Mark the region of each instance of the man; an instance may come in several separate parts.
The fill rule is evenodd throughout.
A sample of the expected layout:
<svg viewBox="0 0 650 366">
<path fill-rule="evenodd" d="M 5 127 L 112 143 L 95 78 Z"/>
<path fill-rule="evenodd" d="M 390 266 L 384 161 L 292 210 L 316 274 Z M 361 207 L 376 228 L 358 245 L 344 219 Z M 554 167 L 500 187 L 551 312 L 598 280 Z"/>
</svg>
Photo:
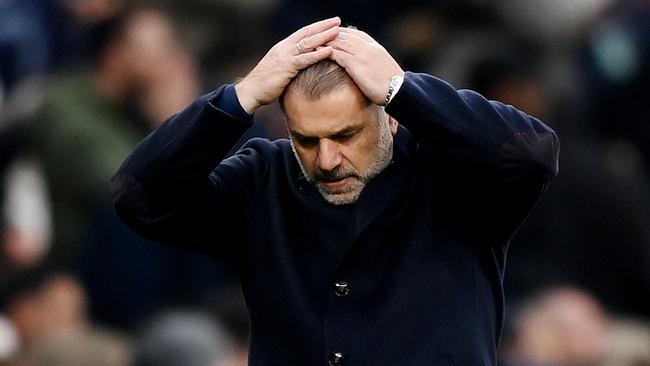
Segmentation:
<svg viewBox="0 0 650 366">
<path fill-rule="evenodd" d="M 135 118 L 154 119 L 163 114 L 173 113 L 166 108 L 181 108 L 198 96 L 198 87 L 190 86 L 193 80 L 190 76 L 184 77 L 188 72 L 184 59 L 188 57 L 180 47 L 180 42 L 173 36 L 171 22 L 164 14 L 152 9 L 141 8 L 114 17 L 97 26 L 94 33 L 93 54 L 87 69 L 60 74 L 50 80 L 34 114 L 28 117 L 17 133 L 26 147 L 26 153 L 35 155 L 43 166 L 45 178 L 52 201 L 54 235 L 50 255 L 56 262 L 68 264 L 79 253 L 83 241 L 96 236 L 90 227 L 94 218 L 109 202 L 106 182 L 149 128 Z M 176 87 L 175 92 L 163 91 L 159 85 L 161 78 Z"/>
<path fill-rule="evenodd" d="M 493 365 L 503 316 L 502 280 L 507 243 L 557 171 L 558 143 L 554 132 L 536 119 L 503 104 L 488 101 L 472 91 L 458 91 L 433 76 L 404 72 L 384 48 L 362 31 L 339 27 L 341 19 L 331 18 L 304 27 L 275 45 L 243 80 L 205 95 L 145 139 L 113 178 L 115 206 L 122 219 L 144 236 L 174 244 L 190 246 L 237 268 L 251 317 L 250 365 Z M 248 127 L 257 108 L 280 98 L 292 140 L 268 141 L 254 138 L 230 158 L 223 158 Z"/>
</svg>

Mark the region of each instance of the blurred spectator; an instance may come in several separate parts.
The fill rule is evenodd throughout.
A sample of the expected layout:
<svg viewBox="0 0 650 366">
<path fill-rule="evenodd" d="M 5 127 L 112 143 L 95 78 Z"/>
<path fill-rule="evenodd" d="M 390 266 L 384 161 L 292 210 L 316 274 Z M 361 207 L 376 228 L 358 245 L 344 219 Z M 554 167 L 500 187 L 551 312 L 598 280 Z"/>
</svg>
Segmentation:
<svg viewBox="0 0 650 366">
<path fill-rule="evenodd" d="M 81 24 L 97 24 L 112 17 L 122 9 L 124 5 L 124 0 L 58 0 Z"/>
<path fill-rule="evenodd" d="M 573 41 L 582 36 L 585 30 L 596 17 L 609 5 L 616 0 L 575 0 L 571 1 L 555 0 L 539 0 L 524 2 L 516 0 L 502 0 L 494 2 L 499 12 L 517 33 L 529 36 L 534 39 L 554 44 L 558 46 L 571 45 Z"/>
<path fill-rule="evenodd" d="M 606 13 L 594 27 L 584 47 L 584 70 L 586 75 L 587 105 L 587 118 L 602 136 L 608 139 L 624 140 L 631 141 L 634 149 L 641 153 L 636 156 L 641 159 L 640 164 L 647 166 L 650 162 L 650 129 L 648 123 L 650 119 L 650 105 L 647 101 L 650 82 L 650 3 L 645 0 L 630 0 L 619 4 Z M 646 168 L 645 173 L 650 176 L 650 170 Z"/>
<path fill-rule="evenodd" d="M 2 365 L 15 355 L 19 349 L 20 345 L 19 337 L 15 328 L 11 322 L 3 315 L 0 315 L 0 365 Z"/>
<path fill-rule="evenodd" d="M 50 71 L 72 66 L 78 66 L 87 55 L 93 43 L 91 30 L 98 24 L 115 15 L 123 6 L 123 1 L 117 0 L 6 0 L 0 3 L 0 107 L 2 103 L 2 94 L 10 96 L 16 86 L 30 77 L 44 74 Z"/>
<path fill-rule="evenodd" d="M 386 40 L 386 45 L 400 62 L 405 69 L 426 71 L 429 68 L 433 58 L 433 53 L 438 50 L 446 35 L 448 28 L 443 19 L 444 16 L 427 8 L 418 7 L 402 13 L 401 15 L 390 19 L 387 28 L 385 36 Z"/>
<path fill-rule="evenodd" d="M 540 119 L 545 120 L 551 117 L 552 104 L 543 85 L 540 81 L 535 71 L 536 67 L 523 50 L 518 52 L 512 51 L 486 58 L 474 64 L 469 76 L 470 84 L 474 90 L 491 99 L 510 104 L 527 113 Z"/>
<path fill-rule="evenodd" d="M 230 358 L 220 366 L 247 366 L 250 331 L 249 330 L 249 316 L 242 292 L 241 287 L 238 285 L 223 290 L 216 295 L 211 301 L 207 303 L 213 311 L 214 316 L 221 321 L 227 329 L 232 339 L 233 347 L 233 351 Z"/>
<path fill-rule="evenodd" d="M 127 366 L 132 364 L 131 351 L 128 340 L 118 335 L 103 331 L 89 330 L 81 332 L 70 332 L 61 334 L 54 337 L 47 337 L 38 341 L 16 357 L 16 359 L 9 366 Z"/>
<path fill-rule="evenodd" d="M 612 323 L 607 341 L 606 354 L 606 359 L 603 366 L 650 366 L 650 324 L 641 320 L 629 319 L 615 319 Z"/>
<path fill-rule="evenodd" d="M 174 311 L 164 313 L 154 319 L 148 327 L 140 334 L 136 349 L 137 349 L 135 366 L 221 366 L 226 365 L 233 352 L 232 341 L 225 328 L 213 319 L 206 315 L 195 311 Z"/>
<path fill-rule="evenodd" d="M 132 13 L 125 21 L 124 29 L 116 31 L 123 33 L 122 48 L 115 50 L 114 56 L 123 62 L 127 68 L 122 70 L 122 77 L 132 79 L 124 82 L 131 84 L 128 96 L 135 97 L 138 105 L 150 127 L 155 127 L 172 115 L 183 109 L 198 97 L 199 87 L 197 72 L 192 58 L 185 49 L 181 47 L 172 27 L 171 20 L 161 12 L 154 10 L 141 9 Z"/>
<path fill-rule="evenodd" d="M 0 225 L 0 240 L 2 252 L 0 256 L 0 262 L 3 268 L 0 273 L 5 273 L 19 267 L 26 267 L 34 265 L 41 261 L 46 255 L 49 248 L 51 232 L 51 219 L 44 179 L 42 175 L 42 170 L 35 161 L 24 159 L 16 159 L 0 177 L 4 176 L 4 185 L 6 192 L 6 201 L 1 205 L 4 209 L 0 216 L 4 218 L 4 225 Z"/>
<path fill-rule="evenodd" d="M 596 364 L 604 359 L 609 321 L 607 315 L 598 302 L 590 295 L 580 290 L 571 288 L 554 288 L 537 294 L 524 305 L 513 318 L 513 337 L 505 339 L 501 351 L 501 364 L 509 366 L 588 366 Z"/>
<path fill-rule="evenodd" d="M 53 255 L 60 260 L 69 259 L 72 251 L 80 240 L 80 235 L 92 210 L 105 196 L 107 178 L 120 163 L 119 158 L 126 156 L 142 134 L 119 108 L 120 103 L 125 103 L 134 85 L 134 76 L 122 52 L 126 45 L 120 33 L 107 38 L 98 55 L 97 61 L 90 72 L 58 77 L 48 84 L 48 90 L 38 111 L 25 126 L 25 139 L 30 152 L 36 155 L 44 167 L 48 186 L 51 194 L 54 224 L 54 236 Z M 118 30 L 117 23 L 112 30 Z"/>
<path fill-rule="evenodd" d="M 149 128 L 138 124 L 131 112 L 135 104 L 147 123 L 154 124 L 187 105 L 198 93 L 196 81 L 189 58 L 176 43 L 167 20 L 162 14 L 151 10 L 141 10 L 109 21 L 97 29 L 97 50 L 91 69 L 86 72 L 60 76 L 52 80 L 40 108 L 26 125 L 25 138 L 30 149 L 42 162 L 51 196 L 54 215 L 54 241 L 51 252 L 57 259 L 66 260 L 72 255 L 88 225 L 88 219 L 101 204 L 107 201 L 107 181 L 126 155 Z"/>
<path fill-rule="evenodd" d="M 46 71 L 48 65 L 49 45 L 47 37 L 48 33 L 44 23 L 44 3 L 36 0 L 5 0 L 0 3 L 0 86 L 1 94 L 9 94 L 14 87 L 23 79 L 30 75 Z M 0 94 L 0 107 L 3 99 Z"/>
<path fill-rule="evenodd" d="M 129 327 L 137 325 L 143 317 L 161 307 L 181 303 L 194 303 L 224 283 L 231 281 L 222 268 L 209 259 L 187 251 L 161 246 L 140 238 L 118 220 L 111 206 L 108 193 L 108 180 L 142 136 L 172 114 L 186 107 L 198 94 L 198 77 L 190 54 L 180 45 L 168 17 L 160 11 L 146 8 L 122 13 L 95 27 L 93 35 L 95 53 L 89 68 L 52 77 L 46 87 L 43 99 L 36 111 L 30 115 L 14 113 L 20 117 L 1 136 L 21 136 L 21 151 L 13 154 L 33 157 L 43 168 L 52 208 L 53 238 L 48 258 L 61 265 L 79 270 L 88 292 L 93 318 L 114 326 Z M 34 180 L 30 178 L 28 183 L 10 193 L 3 205 L 13 218 L 19 213 L 10 204 L 25 195 L 14 194 L 30 187 Z M 12 230 L 6 229 L 3 242 L 3 251 L 16 247 L 25 248 L 29 245 L 14 245 Z M 32 209 L 21 222 L 39 223 Z M 32 200 L 37 197 L 32 193 L 27 194 Z"/>
<path fill-rule="evenodd" d="M 50 58 L 50 71 L 66 70 L 84 66 L 87 59 L 92 56 L 96 46 L 96 28 L 123 11 L 126 5 L 125 0 L 40 0 L 46 3 L 51 3 L 51 9 L 46 19 L 48 28 L 51 32 L 49 36 L 52 50 Z"/>
<path fill-rule="evenodd" d="M 46 266 L 37 266 L 29 269 L 18 270 L 3 278 L 0 287 L 0 314 L 4 314 L 0 319 L 4 319 L 3 329 L 0 333 L 0 343 L 5 347 L 4 354 L 0 354 L 0 362 L 6 362 L 13 366 L 58 366 L 91 365 L 122 366 L 130 364 L 130 352 L 127 339 L 106 330 L 98 328 L 89 321 L 87 314 L 87 301 L 84 289 L 76 278 L 65 272 L 53 270 Z"/>
<path fill-rule="evenodd" d="M 35 268 L 20 270 L 3 279 L 3 283 L 0 287 L 0 309 L 16 330 L 22 347 L 27 347 L 39 340 L 48 337 L 55 337 L 60 334 L 85 330 L 89 326 L 86 314 L 86 296 L 81 284 L 73 277 L 63 272 L 57 272 L 41 266 Z"/>
</svg>

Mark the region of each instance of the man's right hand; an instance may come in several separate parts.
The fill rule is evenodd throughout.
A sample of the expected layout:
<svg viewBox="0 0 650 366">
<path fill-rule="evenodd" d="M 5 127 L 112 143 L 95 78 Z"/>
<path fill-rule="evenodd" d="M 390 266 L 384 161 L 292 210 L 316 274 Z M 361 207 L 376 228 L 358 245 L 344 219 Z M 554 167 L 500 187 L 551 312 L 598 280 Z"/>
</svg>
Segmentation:
<svg viewBox="0 0 650 366">
<path fill-rule="evenodd" d="M 291 80 L 301 70 L 319 61 L 330 57 L 333 51 L 332 47 L 324 45 L 336 38 L 339 33 L 340 17 L 334 17 L 305 26 L 271 48 L 250 73 L 235 86 L 236 93 L 240 103 L 247 113 L 252 114 L 261 106 L 271 103 L 278 99 Z"/>
</svg>

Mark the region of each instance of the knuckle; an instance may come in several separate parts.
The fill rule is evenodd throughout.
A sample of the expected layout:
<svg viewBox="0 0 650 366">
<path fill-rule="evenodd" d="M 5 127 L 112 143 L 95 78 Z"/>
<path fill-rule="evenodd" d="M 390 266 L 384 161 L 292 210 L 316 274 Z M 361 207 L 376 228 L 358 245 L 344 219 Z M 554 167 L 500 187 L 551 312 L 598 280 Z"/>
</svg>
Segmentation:
<svg viewBox="0 0 650 366">
<path fill-rule="evenodd" d="M 303 55 L 298 60 L 298 65 L 301 69 L 307 66 L 311 63 L 311 55 L 305 54 Z"/>
<path fill-rule="evenodd" d="M 305 55 L 302 55 L 291 59 L 291 66 L 295 69 L 301 69 L 304 57 L 303 56 Z"/>
</svg>

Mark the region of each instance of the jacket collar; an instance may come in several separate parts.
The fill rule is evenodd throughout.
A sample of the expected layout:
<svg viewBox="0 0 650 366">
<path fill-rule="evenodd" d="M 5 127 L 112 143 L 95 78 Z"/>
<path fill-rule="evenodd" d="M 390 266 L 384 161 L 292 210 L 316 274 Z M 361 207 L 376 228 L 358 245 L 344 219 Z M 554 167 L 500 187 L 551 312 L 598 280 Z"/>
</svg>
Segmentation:
<svg viewBox="0 0 650 366">
<path fill-rule="evenodd" d="M 398 131 L 394 137 L 393 156 L 390 164 L 370 182 L 366 186 L 352 209 L 351 219 L 342 243 L 335 269 L 337 269 L 352 245 L 369 225 L 379 216 L 388 209 L 392 207 L 404 207 L 410 197 L 408 193 L 411 189 L 414 174 L 407 174 L 413 164 L 413 155 L 416 148 L 416 142 L 410 132 L 404 127 L 400 125 Z M 321 195 L 317 188 L 307 181 L 300 168 L 293 153 L 291 153 L 295 186 L 303 193 L 310 196 L 304 203 L 318 210 L 330 205 Z"/>
<path fill-rule="evenodd" d="M 415 149 L 415 144 L 413 138 L 407 129 L 400 126 L 394 140 L 393 158 L 389 166 L 366 185 L 355 205 L 349 227 L 346 233 L 342 249 L 338 258 L 336 268 L 337 269 L 352 245 L 369 225 L 380 215 L 391 207 L 400 207 L 405 205 L 410 196 L 408 195 L 413 179 L 413 174 L 407 174 L 412 164 L 412 155 Z"/>
</svg>

